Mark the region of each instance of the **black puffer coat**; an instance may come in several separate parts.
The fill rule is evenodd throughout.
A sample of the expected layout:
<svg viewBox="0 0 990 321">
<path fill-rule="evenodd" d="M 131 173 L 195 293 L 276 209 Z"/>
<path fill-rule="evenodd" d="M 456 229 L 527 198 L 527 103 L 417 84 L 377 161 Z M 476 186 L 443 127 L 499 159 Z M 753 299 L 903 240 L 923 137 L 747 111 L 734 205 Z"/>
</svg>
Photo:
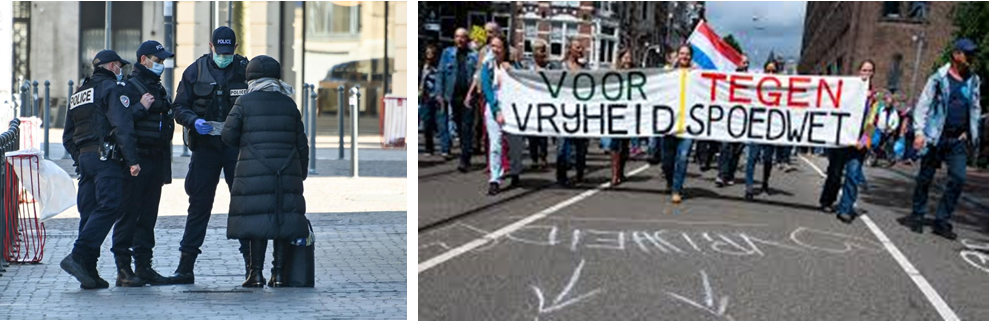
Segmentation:
<svg viewBox="0 0 990 321">
<path fill-rule="evenodd" d="M 237 99 L 226 120 L 221 136 L 224 143 L 240 149 L 231 194 L 227 232 L 228 239 L 291 239 L 307 237 L 309 233 L 307 221 L 305 217 L 306 207 L 303 192 L 303 182 L 307 176 L 308 156 L 308 146 L 300 114 L 295 103 L 290 97 L 278 92 L 258 91 L 243 95 Z"/>
</svg>

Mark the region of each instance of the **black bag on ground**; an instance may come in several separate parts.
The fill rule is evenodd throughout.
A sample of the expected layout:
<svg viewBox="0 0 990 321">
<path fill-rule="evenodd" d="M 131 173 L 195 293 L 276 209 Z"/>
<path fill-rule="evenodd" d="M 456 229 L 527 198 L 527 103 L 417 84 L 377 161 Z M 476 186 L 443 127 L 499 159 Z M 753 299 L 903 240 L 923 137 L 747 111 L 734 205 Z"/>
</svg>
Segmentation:
<svg viewBox="0 0 990 321">
<path fill-rule="evenodd" d="M 278 240 L 286 243 L 284 246 L 285 251 L 284 256 L 285 269 L 283 273 L 285 287 L 315 287 L 315 242 L 307 246 L 300 246 L 292 245 L 290 240 Z M 312 234 L 312 228 L 310 223 L 310 233 Z"/>
</svg>

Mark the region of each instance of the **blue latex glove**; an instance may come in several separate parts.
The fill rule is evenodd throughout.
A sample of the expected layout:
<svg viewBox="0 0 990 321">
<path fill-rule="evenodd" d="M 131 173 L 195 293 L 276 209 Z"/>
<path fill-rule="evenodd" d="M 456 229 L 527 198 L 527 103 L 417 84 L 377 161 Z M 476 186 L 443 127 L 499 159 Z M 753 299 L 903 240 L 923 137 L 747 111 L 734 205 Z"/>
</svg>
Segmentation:
<svg viewBox="0 0 990 321">
<path fill-rule="evenodd" d="M 205 135 L 207 134 L 212 130 L 212 126 L 211 125 L 206 123 L 207 122 L 203 119 L 196 119 L 195 122 L 195 128 L 198 134 Z"/>
</svg>

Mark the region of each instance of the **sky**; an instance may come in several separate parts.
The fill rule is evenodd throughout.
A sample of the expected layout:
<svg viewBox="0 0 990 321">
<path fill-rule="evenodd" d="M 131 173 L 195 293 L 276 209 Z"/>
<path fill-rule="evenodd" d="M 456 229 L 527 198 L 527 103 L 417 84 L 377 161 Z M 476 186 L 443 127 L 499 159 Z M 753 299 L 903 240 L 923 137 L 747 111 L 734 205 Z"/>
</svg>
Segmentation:
<svg viewBox="0 0 990 321">
<path fill-rule="evenodd" d="M 752 68 L 759 68 L 766 60 L 771 49 L 778 55 L 797 60 L 800 54 L 806 3 L 805 1 L 759 2 L 732 2 L 706 1 L 706 13 L 709 23 L 721 37 L 731 34 L 737 39 L 744 50 L 750 57 Z"/>
</svg>

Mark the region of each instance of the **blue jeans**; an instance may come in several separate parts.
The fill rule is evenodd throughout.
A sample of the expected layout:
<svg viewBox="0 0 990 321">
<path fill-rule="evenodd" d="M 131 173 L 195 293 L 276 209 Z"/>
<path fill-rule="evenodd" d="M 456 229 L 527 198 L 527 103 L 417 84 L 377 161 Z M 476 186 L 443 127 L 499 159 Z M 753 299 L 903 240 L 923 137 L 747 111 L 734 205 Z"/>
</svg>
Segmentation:
<svg viewBox="0 0 990 321">
<path fill-rule="evenodd" d="M 940 201 L 935 214 L 936 226 L 948 223 L 961 195 L 962 189 L 966 179 L 966 171 L 967 147 L 965 142 L 955 138 L 947 138 L 943 137 L 935 147 L 929 147 L 928 152 L 924 155 L 920 169 L 917 176 L 913 199 L 913 209 L 912 214 L 914 218 L 919 219 L 923 218 L 927 211 L 927 205 L 929 190 L 937 170 L 943 162 L 948 166 L 948 181 L 944 189 L 943 197 Z"/>
<path fill-rule="evenodd" d="M 775 157 L 777 163 L 782 164 L 790 164 L 791 160 L 790 158 L 793 148 L 792 146 L 778 146 L 774 147 Z"/>
<path fill-rule="evenodd" d="M 748 144 L 747 149 L 748 149 L 747 158 L 745 183 L 747 192 L 751 192 L 754 182 L 754 178 L 756 162 L 762 160 L 763 164 L 763 185 L 766 189 L 769 185 L 769 180 L 772 169 L 775 146 L 770 145 L 754 144 Z"/>
<path fill-rule="evenodd" d="M 739 160 L 743 147 L 744 147 L 742 143 L 730 142 L 723 142 L 721 145 L 721 150 L 719 154 L 718 165 L 719 172 L 718 177 L 726 182 L 734 180 Z"/>
<path fill-rule="evenodd" d="M 578 138 L 559 138 L 557 146 L 557 159 L 556 163 L 557 171 L 557 181 L 562 182 L 566 181 L 567 171 L 573 163 L 578 176 L 583 178 L 586 165 L 586 159 L 589 143 L 588 139 Z"/>
<path fill-rule="evenodd" d="M 688 163 L 688 157 L 692 146 L 693 140 L 680 138 L 673 136 L 664 136 L 661 140 L 661 147 L 663 152 L 662 159 L 662 170 L 667 180 L 667 184 L 673 194 L 680 194 L 683 189 Z"/>
<path fill-rule="evenodd" d="M 420 103 L 420 119 L 422 119 L 424 130 L 425 150 L 428 154 L 434 152 L 434 135 L 438 134 L 440 141 L 440 145 L 441 153 L 448 154 L 450 151 L 450 134 L 448 130 L 446 112 L 438 106 L 437 102 L 433 100 L 427 100 Z"/>
<path fill-rule="evenodd" d="M 862 151 L 851 149 L 846 159 L 844 171 L 844 180 L 842 184 L 842 192 L 836 212 L 838 214 L 855 215 L 853 207 L 858 197 L 858 187 L 866 183 L 862 168 L 866 153 Z"/>
</svg>

